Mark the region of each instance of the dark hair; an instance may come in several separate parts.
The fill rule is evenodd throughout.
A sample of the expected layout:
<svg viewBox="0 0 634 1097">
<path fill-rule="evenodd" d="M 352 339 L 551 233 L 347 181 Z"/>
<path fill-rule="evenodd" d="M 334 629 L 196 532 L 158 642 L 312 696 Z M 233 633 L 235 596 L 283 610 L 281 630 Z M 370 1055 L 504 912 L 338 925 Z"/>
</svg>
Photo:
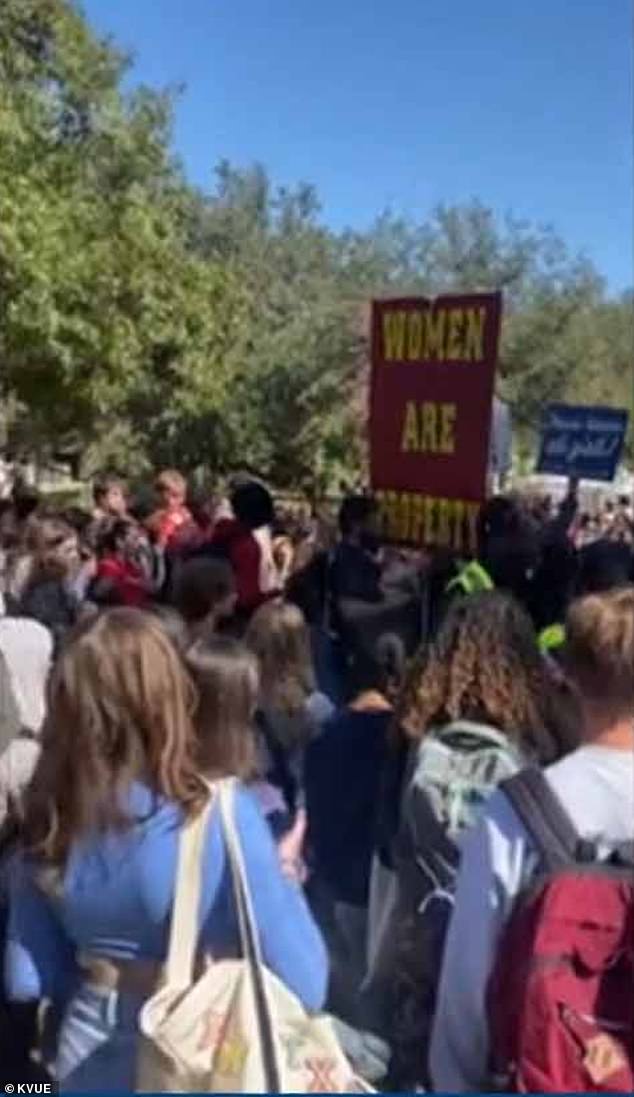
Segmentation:
<svg viewBox="0 0 634 1097">
<path fill-rule="evenodd" d="M 19 522 L 24 522 L 34 515 L 40 504 L 40 497 L 38 492 L 34 489 L 17 486 L 14 490 L 12 496 L 12 502 L 14 511 L 16 518 Z"/>
<path fill-rule="evenodd" d="M 516 536 L 521 526 L 521 517 L 516 501 L 504 496 L 495 496 L 487 501 L 480 510 L 478 521 L 478 533 L 479 543 L 483 544 L 490 538 L 497 538 L 511 535 Z"/>
<path fill-rule="evenodd" d="M 373 518 L 377 511 L 376 501 L 371 496 L 357 495 L 350 495 L 343 500 L 339 512 L 339 528 L 342 535 L 347 536 Z"/>
<path fill-rule="evenodd" d="M 234 639 L 213 637 L 208 640 L 197 642 L 189 651 L 185 661 L 198 690 L 199 699 L 194 721 L 197 733 L 200 764 L 208 776 L 235 776 L 247 781 L 257 775 L 257 759 L 256 742 L 253 724 L 259 689 L 258 665 L 255 656 L 242 644 Z"/>
<path fill-rule="evenodd" d="M 117 519 L 106 525 L 98 539 L 97 550 L 100 555 L 108 553 L 113 553 L 117 551 L 119 541 L 125 538 L 130 531 L 134 527 L 134 523 L 127 519 Z"/>
<path fill-rule="evenodd" d="M 235 517 L 249 529 L 254 530 L 273 523 L 275 514 L 274 509 L 274 502 L 270 492 L 264 485 L 256 481 L 252 481 L 238 487 L 232 492 L 230 500 Z"/>
<path fill-rule="evenodd" d="M 235 582 L 233 571 L 229 563 L 220 559 L 206 558 L 201 557 L 189 561 L 184 564 L 177 577 L 174 592 L 174 603 L 176 608 L 186 622 L 191 625 L 203 621 L 219 603 L 234 592 Z"/>
<path fill-rule="evenodd" d="M 583 595 L 603 592 L 626 585 L 634 579 L 633 569 L 634 559 L 631 549 L 627 545 L 602 538 L 583 548 L 579 556 L 580 564 L 576 590 L 578 595 Z"/>
<path fill-rule="evenodd" d="M 406 664 L 406 652 L 404 643 L 396 633 L 384 633 L 378 638 L 369 652 L 359 648 L 355 653 L 352 665 L 350 682 L 353 695 L 369 690 L 375 690 L 383 694 L 389 701 L 394 701 L 401 687 Z"/>
<path fill-rule="evenodd" d="M 120 478 L 113 474 L 101 474 L 95 478 L 93 485 L 93 497 L 94 503 L 98 506 L 112 488 L 119 488 L 123 490 L 124 486 L 123 482 Z"/>
<path fill-rule="evenodd" d="M 540 630 L 551 624 L 563 622 L 573 591 L 578 572 L 578 553 L 572 544 L 565 538 L 544 544 L 538 566 L 531 582 L 529 599 L 531 613 L 536 628 Z"/>
<path fill-rule="evenodd" d="M 87 534 L 94 520 L 91 514 L 79 507 L 69 507 L 63 512 L 62 517 L 77 533 L 80 537 L 84 538 Z"/>
<path fill-rule="evenodd" d="M 497 591 L 470 596 L 452 603 L 429 652 L 422 650 L 412 665 L 400 705 L 400 724 L 412 739 L 422 738 L 431 728 L 461 719 L 485 723 L 505 733 L 542 764 L 552 761 L 571 746 L 560 724 L 554 684 L 538 648 L 534 629 L 526 613 L 512 597 Z"/>
</svg>

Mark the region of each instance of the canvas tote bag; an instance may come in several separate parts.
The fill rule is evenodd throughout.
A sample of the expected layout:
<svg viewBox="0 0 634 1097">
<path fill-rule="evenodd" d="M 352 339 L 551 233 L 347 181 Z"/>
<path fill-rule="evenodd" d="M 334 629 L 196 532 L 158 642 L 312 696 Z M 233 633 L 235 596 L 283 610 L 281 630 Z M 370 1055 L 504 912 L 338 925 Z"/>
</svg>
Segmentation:
<svg viewBox="0 0 634 1097">
<path fill-rule="evenodd" d="M 144 1006 L 140 1018 L 141 1037 L 138 1064 L 137 1092 L 305 1093 L 310 1092 L 372 1092 L 366 1084 L 356 1077 L 339 1045 L 330 1019 L 325 1016 L 309 1016 L 295 995 L 289 991 L 275 975 L 264 967 L 233 809 L 234 781 L 217 782 L 205 811 L 184 824 L 181 835 L 168 954 L 162 985 Z M 194 976 L 201 883 L 201 861 L 210 814 L 215 806 L 219 812 L 236 903 L 241 949 L 240 959 L 214 961 L 209 957 L 199 977 Z"/>
</svg>

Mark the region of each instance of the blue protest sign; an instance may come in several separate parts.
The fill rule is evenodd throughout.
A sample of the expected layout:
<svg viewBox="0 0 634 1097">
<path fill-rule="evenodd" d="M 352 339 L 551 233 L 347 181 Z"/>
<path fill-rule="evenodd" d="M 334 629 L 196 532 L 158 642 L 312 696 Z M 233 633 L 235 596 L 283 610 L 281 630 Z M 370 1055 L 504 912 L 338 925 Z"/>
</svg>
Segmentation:
<svg viewBox="0 0 634 1097">
<path fill-rule="evenodd" d="M 591 480 L 610 481 L 614 479 L 622 453 L 629 413 L 625 410 L 602 407 L 551 405 L 546 412 L 542 426 L 541 447 L 537 468 L 537 472 Z"/>
</svg>

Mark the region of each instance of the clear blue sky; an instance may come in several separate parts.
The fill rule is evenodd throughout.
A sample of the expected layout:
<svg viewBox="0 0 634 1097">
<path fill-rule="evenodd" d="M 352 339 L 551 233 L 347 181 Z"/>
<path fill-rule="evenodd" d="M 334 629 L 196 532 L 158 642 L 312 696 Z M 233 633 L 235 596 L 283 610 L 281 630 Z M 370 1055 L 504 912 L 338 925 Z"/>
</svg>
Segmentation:
<svg viewBox="0 0 634 1097">
<path fill-rule="evenodd" d="M 224 156 L 239 165 L 262 161 L 277 182 L 309 181 L 316 185 L 328 224 L 364 227 L 386 206 L 420 218 L 437 202 L 460 202 L 475 196 L 496 210 L 553 225 L 571 247 L 587 252 L 615 290 L 632 284 L 632 0 L 100 0 L 85 0 L 84 9 L 94 26 L 134 53 L 133 79 L 155 86 L 186 84 L 176 112 L 175 145 L 193 182 L 209 187 L 214 164 Z"/>
</svg>

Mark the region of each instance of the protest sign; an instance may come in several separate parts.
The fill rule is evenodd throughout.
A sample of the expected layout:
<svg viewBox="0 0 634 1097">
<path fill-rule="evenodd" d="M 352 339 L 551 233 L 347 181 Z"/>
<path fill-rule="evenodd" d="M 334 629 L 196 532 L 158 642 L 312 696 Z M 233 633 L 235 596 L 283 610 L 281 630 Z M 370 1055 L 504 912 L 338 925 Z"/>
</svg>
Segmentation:
<svg viewBox="0 0 634 1097">
<path fill-rule="evenodd" d="M 501 314 L 500 294 L 473 294 L 433 299 L 417 298 L 374 301 L 372 315 L 372 365 L 369 426 L 371 482 L 381 509 L 384 537 L 398 542 L 475 551 L 478 512 L 485 496 L 494 383 Z"/>
<path fill-rule="evenodd" d="M 622 454 L 628 419 L 627 411 L 613 408 L 558 405 L 551 405 L 547 410 L 543 421 L 540 453 L 537 468 L 538 472 L 590 480 L 611 482 L 614 478 Z"/>
</svg>

